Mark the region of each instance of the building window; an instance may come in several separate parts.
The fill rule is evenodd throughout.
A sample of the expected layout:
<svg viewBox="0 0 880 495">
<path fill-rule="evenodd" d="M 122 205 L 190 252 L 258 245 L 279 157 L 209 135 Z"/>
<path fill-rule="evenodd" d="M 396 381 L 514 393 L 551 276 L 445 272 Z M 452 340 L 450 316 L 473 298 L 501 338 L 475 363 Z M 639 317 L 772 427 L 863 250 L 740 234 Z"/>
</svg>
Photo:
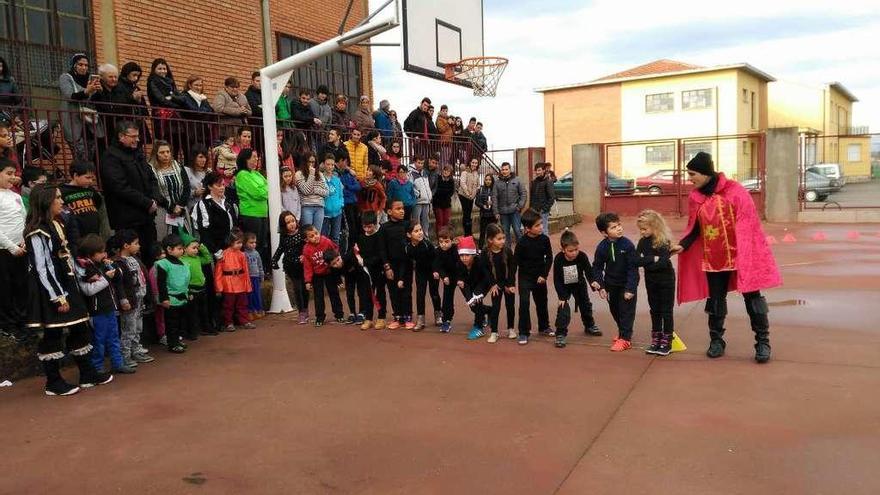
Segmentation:
<svg viewBox="0 0 880 495">
<path fill-rule="evenodd" d="M 646 95 L 645 108 L 645 113 L 650 113 L 669 112 L 674 110 L 674 97 L 673 93 L 663 93 L 659 94 L 654 94 Z"/>
<path fill-rule="evenodd" d="M 705 89 L 686 91 L 682 91 L 682 110 L 703 109 L 712 107 L 712 88 Z"/>
<path fill-rule="evenodd" d="M 295 90 L 307 89 L 313 92 L 321 85 L 326 85 L 329 89 L 331 106 L 335 103 L 335 95 L 343 94 L 348 98 L 348 110 L 350 114 L 357 110 L 362 91 L 361 86 L 362 61 L 360 56 L 343 52 L 336 52 L 309 64 L 294 71 L 291 78 L 292 85 Z M 278 54 L 280 60 L 315 46 L 315 44 L 307 41 L 279 34 L 278 39 Z"/>
<path fill-rule="evenodd" d="M 707 141 L 708 142 L 690 142 L 684 144 L 684 163 L 688 162 L 695 157 L 697 153 L 702 152 L 712 155 L 712 143 Z"/>
<path fill-rule="evenodd" d="M 742 91 L 742 99 L 743 103 L 748 103 L 749 101 L 749 92 L 747 89 L 743 88 Z"/>
<path fill-rule="evenodd" d="M 668 164 L 674 162 L 675 146 L 673 143 L 668 145 L 662 145 L 646 146 L 646 164 L 652 164 L 656 165 L 661 164 Z"/>
<path fill-rule="evenodd" d="M 850 162 L 857 162 L 861 161 L 861 144 L 849 144 L 847 148 L 847 160 Z"/>
<path fill-rule="evenodd" d="M 751 119 L 751 129 L 758 129 L 757 118 L 756 97 L 755 92 L 751 92 L 751 101 L 750 105 Z"/>
<path fill-rule="evenodd" d="M 76 52 L 85 52 L 94 63 L 92 49 L 91 2 L 86 0 L 0 0 L 0 53 L 10 64 L 14 75 L 22 86 L 51 87 L 57 86 L 58 76 L 69 69 L 68 65 L 70 56 Z"/>
</svg>

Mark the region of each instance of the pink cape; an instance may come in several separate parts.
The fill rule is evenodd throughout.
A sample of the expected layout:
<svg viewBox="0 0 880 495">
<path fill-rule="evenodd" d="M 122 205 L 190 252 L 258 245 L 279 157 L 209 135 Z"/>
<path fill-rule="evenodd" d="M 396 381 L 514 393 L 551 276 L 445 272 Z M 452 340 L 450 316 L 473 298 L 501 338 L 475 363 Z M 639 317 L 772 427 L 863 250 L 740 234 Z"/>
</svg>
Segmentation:
<svg viewBox="0 0 880 495">
<path fill-rule="evenodd" d="M 782 285 L 782 279 L 777 265 L 764 233 L 752 199 L 748 191 L 737 182 L 726 179 L 723 173 L 719 173 L 716 193 L 732 203 L 735 212 L 736 256 L 736 276 L 732 277 L 728 290 L 735 290 L 744 293 L 752 292 Z M 705 273 L 702 269 L 703 246 L 702 237 L 698 236 L 690 248 L 679 255 L 678 268 L 679 272 L 678 297 L 679 304 L 708 298 L 708 286 Z M 694 226 L 700 205 L 706 201 L 707 197 L 694 188 L 690 193 L 688 201 L 689 220 L 685 233 L 690 233 Z"/>
</svg>

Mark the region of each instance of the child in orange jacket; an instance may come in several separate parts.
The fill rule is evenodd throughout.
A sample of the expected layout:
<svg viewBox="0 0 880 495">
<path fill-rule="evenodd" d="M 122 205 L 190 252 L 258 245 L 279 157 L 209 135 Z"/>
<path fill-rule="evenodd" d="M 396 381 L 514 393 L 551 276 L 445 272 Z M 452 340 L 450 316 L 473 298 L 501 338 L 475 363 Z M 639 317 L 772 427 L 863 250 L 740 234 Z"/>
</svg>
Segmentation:
<svg viewBox="0 0 880 495">
<path fill-rule="evenodd" d="M 227 242 L 227 248 L 223 251 L 221 259 L 216 263 L 214 279 L 215 285 L 215 293 L 223 296 L 222 312 L 223 330 L 229 332 L 235 332 L 234 318 L 242 328 L 253 329 L 257 326 L 249 320 L 247 311 L 248 295 L 252 289 L 246 256 L 242 251 L 243 241 L 243 232 L 239 229 L 234 229 L 230 232 Z"/>
</svg>

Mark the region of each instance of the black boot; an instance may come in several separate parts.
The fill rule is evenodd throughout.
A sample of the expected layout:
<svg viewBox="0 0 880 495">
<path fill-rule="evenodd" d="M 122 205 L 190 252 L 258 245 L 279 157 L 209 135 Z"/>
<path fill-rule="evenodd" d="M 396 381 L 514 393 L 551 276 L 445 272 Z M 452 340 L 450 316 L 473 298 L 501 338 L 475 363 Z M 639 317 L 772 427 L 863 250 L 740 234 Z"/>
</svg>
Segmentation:
<svg viewBox="0 0 880 495">
<path fill-rule="evenodd" d="M 761 296 L 748 298 L 746 302 L 746 306 L 750 319 L 751 328 L 755 334 L 755 359 L 757 363 L 765 363 L 769 361 L 771 356 L 771 347 L 769 341 L 769 320 L 768 315 L 769 309 L 765 298 Z"/>
<path fill-rule="evenodd" d="M 717 301 L 710 298 L 706 304 L 706 311 L 708 314 L 708 322 L 710 338 L 710 343 L 706 353 L 709 358 L 717 358 L 723 356 L 726 347 L 726 343 L 723 338 L 725 331 L 724 325 L 726 314 L 726 300 L 720 300 Z"/>
<path fill-rule="evenodd" d="M 72 355 L 80 371 L 80 387 L 85 388 L 89 388 L 109 383 L 113 380 L 113 375 L 111 374 L 96 371 L 87 353 L 86 355 Z"/>
<path fill-rule="evenodd" d="M 42 366 L 46 377 L 45 394 L 51 396 L 63 396 L 72 395 L 78 392 L 80 388 L 65 381 L 60 373 L 60 360 L 56 359 L 41 361 Z"/>
</svg>

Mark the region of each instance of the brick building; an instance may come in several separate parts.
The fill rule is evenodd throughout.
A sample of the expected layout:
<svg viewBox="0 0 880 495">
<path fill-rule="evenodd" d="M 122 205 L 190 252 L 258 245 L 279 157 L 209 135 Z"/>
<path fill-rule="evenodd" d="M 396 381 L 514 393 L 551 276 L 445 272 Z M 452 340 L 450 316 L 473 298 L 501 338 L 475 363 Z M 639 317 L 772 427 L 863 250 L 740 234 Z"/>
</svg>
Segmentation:
<svg viewBox="0 0 880 495">
<path fill-rule="evenodd" d="M 185 2 L 174 0 L 0 0 L 0 55 L 7 60 L 24 92 L 56 96 L 58 76 L 66 70 L 70 54 L 81 51 L 90 54 L 95 64 L 110 62 L 119 66 L 129 61 L 138 62 L 144 69 L 144 83 L 152 60 L 161 56 L 169 61 L 179 87 L 189 75 L 198 74 L 204 78 L 206 94 L 211 97 L 222 89 L 222 81 L 230 75 L 238 77 L 246 87 L 251 72 L 266 65 L 261 0 L 192 0 Z M 272 61 L 288 56 L 337 35 L 339 26 L 350 0 L 269 0 Z M 369 47 L 353 47 L 297 71 L 292 78 L 294 87 L 314 89 L 320 84 L 327 84 L 332 92 L 349 95 L 353 109 L 359 94 L 372 94 L 371 61 Z M 352 28 L 367 15 L 368 0 L 354 0 L 346 28 Z"/>
</svg>

